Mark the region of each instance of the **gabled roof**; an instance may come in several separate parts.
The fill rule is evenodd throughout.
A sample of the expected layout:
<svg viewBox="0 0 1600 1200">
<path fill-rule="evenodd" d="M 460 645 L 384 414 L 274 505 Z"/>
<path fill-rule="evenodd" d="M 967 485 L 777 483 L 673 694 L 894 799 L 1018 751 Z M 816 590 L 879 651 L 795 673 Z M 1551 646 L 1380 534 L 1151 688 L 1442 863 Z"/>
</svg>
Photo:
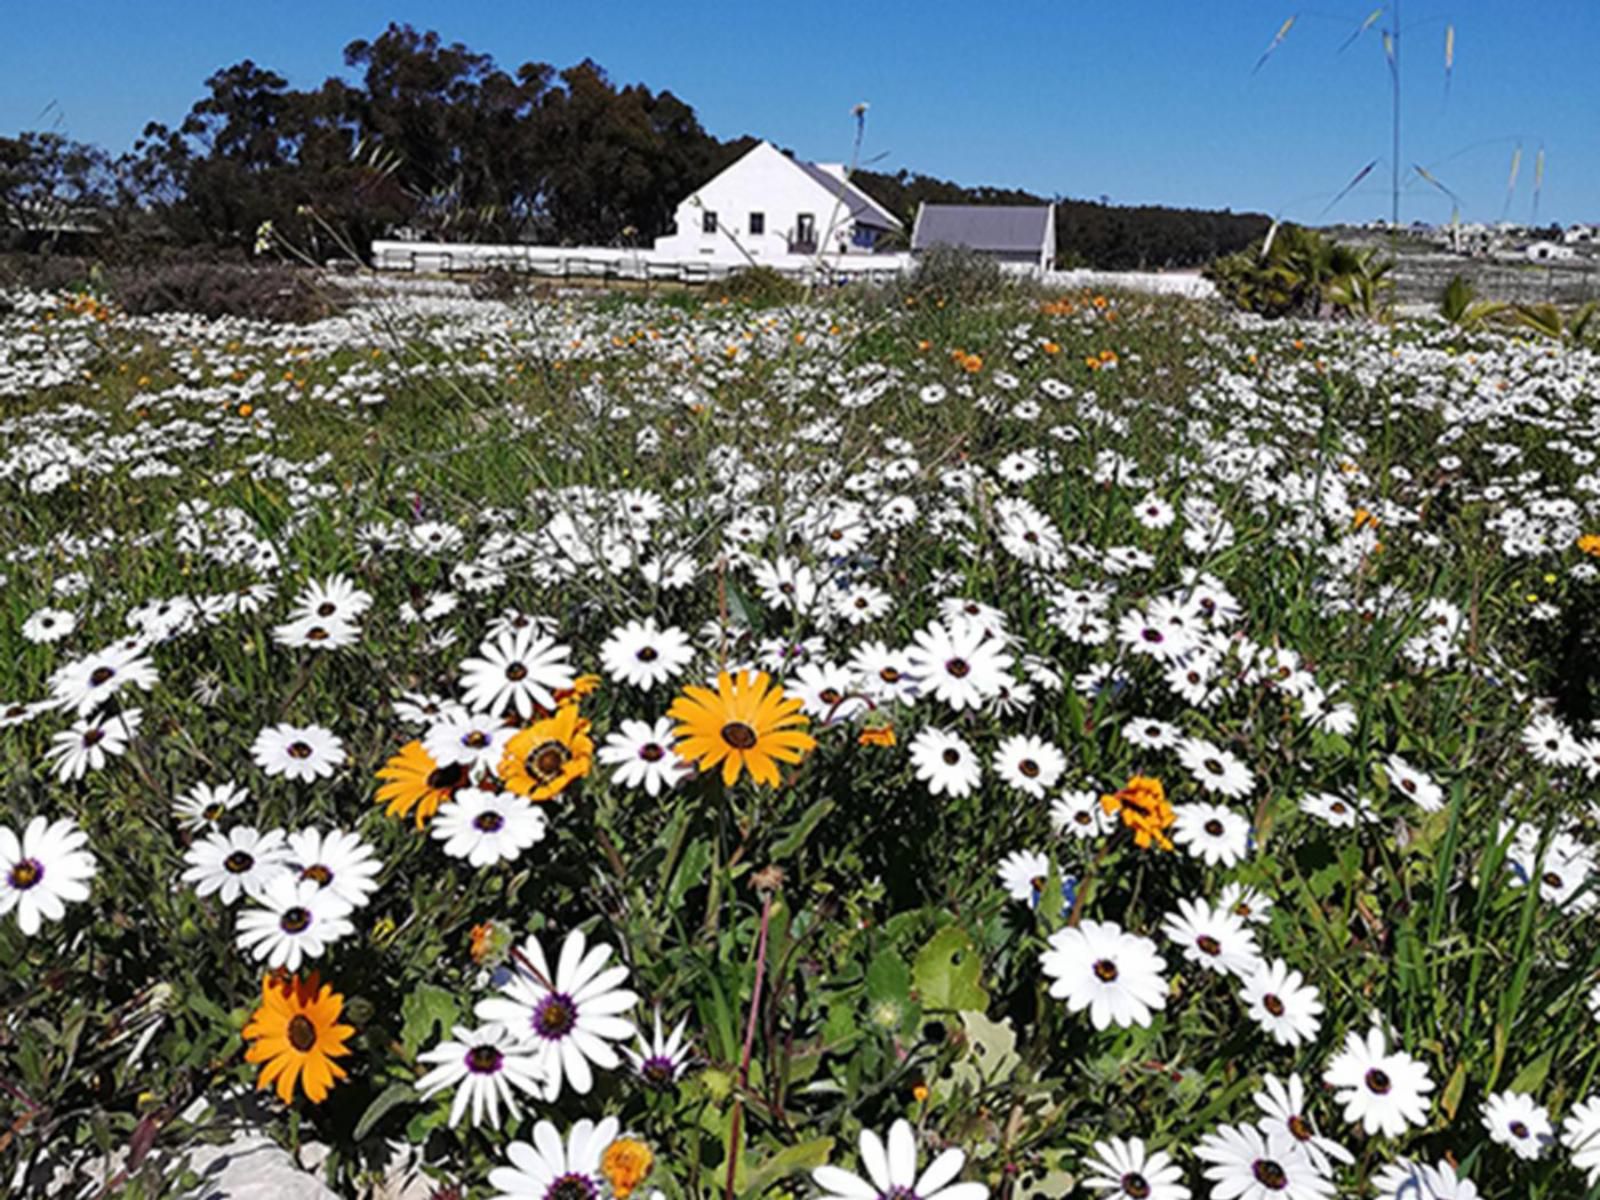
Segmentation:
<svg viewBox="0 0 1600 1200">
<path fill-rule="evenodd" d="M 842 166 L 825 165 L 794 159 L 792 163 L 835 196 L 840 196 L 843 183 L 842 200 L 852 220 L 858 223 L 883 228 L 899 229 L 903 226 L 897 218 L 848 179 Z"/>
<path fill-rule="evenodd" d="M 923 203 L 919 210 L 913 233 L 912 251 L 922 250 L 937 244 L 967 247 L 978 251 L 1037 254 L 1045 246 L 1053 216 L 1053 206 L 998 206 L 940 205 Z"/>
</svg>

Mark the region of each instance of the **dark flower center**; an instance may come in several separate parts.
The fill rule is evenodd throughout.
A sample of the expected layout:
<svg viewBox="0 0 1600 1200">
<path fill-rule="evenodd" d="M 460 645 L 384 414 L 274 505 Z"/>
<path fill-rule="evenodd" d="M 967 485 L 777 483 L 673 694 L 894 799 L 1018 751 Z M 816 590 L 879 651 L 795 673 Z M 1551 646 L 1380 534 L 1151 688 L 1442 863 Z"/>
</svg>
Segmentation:
<svg viewBox="0 0 1600 1200">
<path fill-rule="evenodd" d="M 665 754 L 665 750 L 661 745 L 654 743 L 648 743 L 640 749 L 639 754 L 644 761 L 653 763 L 661 760 Z"/>
<path fill-rule="evenodd" d="M 1024 759 L 1018 765 L 1018 769 L 1020 773 L 1029 778 L 1037 777 L 1040 773 L 1041 769 L 1037 762 L 1031 759 Z"/>
<path fill-rule="evenodd" d="M 959 752 L 953 748 L 948 748 L 943 751 L 942 758 L 947 765 L 953 766 L 960 762 L 961 756 Z"/>
<path fill-rule="evenodd" d="M 333 873 L 326 865 L 316 864 L 304 869 L 301 876 L 302 880 L 312 880 L 324 887 L 328 886 L 333 880 Z"/>
<path fill-rule="evenodd" d="M 1553 888 L 1560 888 L 1563 884 L 1563 879 L 1557 874 L 1553 872 L 1547 872 L 1542 875 L 1542 882 L 1547 886 Z"/>
<path fill-rule="evenodd" d="M 753 748 L 757 743 L 758 739 L 755 730 L 749 725 L 742 722 L 729 722 L 722 727 L 721 736 L 728 745 L 738 750 L 747 750 Z"/>
<path fill-rule="evenodd" d="M 947 673 L 956 678 L 963 678 L 969 674 L 971 670 L 970 665 L 962 658 L 952 658 L 946 662 L 945 666 Z"/>
<path fill-rule="evenodd" d="M 243 850 L 235 850 L 223 860 L 223 866 L 229 872 L 235 874 L 242 874 L 248 872 L 253 866 L 255 861 L 252 855 Z"/>
<path fill-rule="evenodd" d="M 1208 934 L 1203 934 L 1196 939 L 1196 945 L 1204 954 L 1215 957 L 1221 954 L 1222 947 L 1219 941 L 1214 937 Z"/>
<path fill-rule="evenodd" d="M 504 825 L 504 818 L 500 813 L 492 811 L 485 811 L 478 814 L 473 820 L 472 825 L 478 830 L 485 833 L 491 833 L 499 831 Z"/>
<path fill-rule="evenodd" d="M 431 791 L 451 791 L 466 780 L 467 770 L 462 764 L 453 764 L 449 766 L 436 768 L 428 776 L 424 785 Z"/>
<path fill-rule="evenodd" d="M 558 778 L 572 755 L 568 747 L 560 741 L 550 740 L 543 743 L 527 756 L 525 763 L 528 773 L 544 783 L 548 783 Z"/>
<path fill-rule="evenodd" d="M 1134 1200 L 1146 1200 L 1152 1193 L 1152 1188 L 1144 1176 L 1136 1172 L 1128 1172 L 1121 1177 L 1119 1182 L 1124 1194 Z"/>
<path fill-rule="evenodd" d="M 1376 1094 L 1381 1095 L 1387 1094 L 1391 1090 L 1392 1084 L 1389 1076 L 1382 1070 L 1374 1068 L 1365 1073 L 1364 1081 L 1369 1090 Z"/>
<path fill-rule="evenodd" d="M 297 1014 L 288 1021 L 287 1037 L 292 1047 L 300 1053 L 309 1052 L 317 1043 L 317 1031 L 312 1021 L 303 1014 Z"/>
<path fill-rule="evenodd" d="M 527 677 L 528 673 L 528 669 L 524 664 L 517 662 L 509 665 L 505 670 L 505 675 L 508 680 L 514 682 L 520 681 Z"/>
<path fill-rule="evenodd" d="M 1315 1135 L 1313 1128 L 1308 1121 L 1299 1114 L 1295 1114 L 1288 1118 L 1286 1126 L 1291 1135 L 1300 1141 L 1308 1141 L 1313 1139 Z"/>
<path fill-rule="evenodd" d="M 1525 1139 L 1530 1135 L 1530 1131 L 1527 1125 L 1519 1120 L 1510 1123 L 1509 1130 L 1513 1136 L 1519 1139 Z"/>
<path fill-rule="evenodd" d="M 1220 761 L 1214 758 L 1210 758 L 1203 761 L 1202 765 L 1207 772 L 1216 775 L 1220 775 L 1225 771 Z"/>
<path fill-rule="evenodd" d="M 292 934 L 302 933 L 311 925 L 312 915 L 307 908 L 296 906 L 285 910 L 280 919 L 280 928 L 285 932 Z"/>
<path fill-rule="evenodd" d="M 822 690 L 819 694 L 819 698 L 822 702 L 831 706 L 839 703 L 843 698 L 842 694 L 836 689 L 829 687 Z"/>
<path fill-rule="evenodd" d="M 323 626 L 314 626 L 307 630 L 306 636 L 308 641 L 317 641 L 326 640 L 330 635 L 329 631 Z"/>
<path fill-rule="evenodd" d="M 224 805 L 214 801 L 203 809 L 201 814 L 206 820 L 214 822 L 220 819 L 226 810 Z"/>
<path fill-rule="evenodd" d="M 532 1019 L 532 1027 L 538 1035 L 548 1040 L 556 1040 L 569 1035 L 576 1025 L 577 1009 L 571 997 L 561 993 L 550 993 L 536 1006 Z"/>
<path fill-rule="evenodd" d="M 490 743 L 490 735 L 484 731 L 475 729 L 463 736 L 461 741 L 464 746 L 474 749 L 482 749 Z"/>
<path fill-rule="evenodd" d="M 1253 1165 L 1253 1174 L 1257 1181 L 1270 1190 L 1279 1191 L 1288 1187 L 1288 1177 L 1279 1162 L 1269 1159 L 1257 1159 Z"/>
<path fill-rule="evenodd" d="M 646 1083 L 656 1087 L 665 1087 L 673 1081 L 676 1073 L 673 1061 L 668 1057 L 657 1055 L 645 1059 L 640 1066 L 640 1073 Z"/>
<path fill-rule="evenodd" d="M 89 675 L 89 682 L 92 686 L 99 687 L 108 682 L 115 674 L 114 670 L 107 666 L 100 666 Z"/>
<path fill-rule="evenodd" d="M 312 746 L 304 741 L 296 741 L 289 744 L 286 748 L 286 753 L 291 757 L 302 760 L 310 757 L 313 752 Z"/>
<path fill-rule="evenodd" d="M 1204 825 L 1204 829 L 1206 833 L 1214 837 L 1219 836 L 1224 832 L 1224 828 L 1221 822 L 1214 818 L 1207 821 Z"/>
<path fill-rule="evenodd" d="M 37 885 L 44 875 L 44 866 L 35 859 L 22 859 L 14 865 L 8 875 L 8 883 L 14 889 L 19 891 L 29 889 Z"/>
<path fill-rule="evenodd" d="M 1151 643 L 1159 643 L 1165 640 L 1162 633 L 1157 629 L 1146 627 L 1141 632 L 1141 636 L 1144 641 Z"/>
<path fill-rule="evenodd" d="M 880 679 L 887 683 L 893 684 L 898 682 L 902 676 L 899 670 L 891 666 L 880 669 L 879 674 Z"/>
<path fill-rule="evenodd" d="M 1262 1000 L 1263 1007 L 1274 1017 L 1282 1017 L 1286 1011 L 1286 1005 L 1276 994 L 1266 994 Z"/>
<path fill-rule="evenodd" d="M 1100 959 L 1093 964 L 1093 971 L 1096 977 L 1103 982 L 1108 983 L 1116 981 L 1119 976 L 1119 970 L 1116 963 L 1108 959 Z"/>
<path fill-rule="evenodd" d="M 103 728 L 96 726 L 85 731 L 81 739 L 83 746 L 92 746 L 104 739 L 106 733 Z"/>
<path fill-rule="evenodd" d="M 475 1074 L 493 1074 L 499 1070 L 503 1062 L 503 1056 L 499 1050 L 493 1046 L 481 1045 L 472 1048 L 467 1054 L 465 1060 L 467 1068 Z"/>
<path fill-rule="evenodd" d="M 638 661 L 650 663 L 659 657 L 659 653 L 654 647 L 648 646 L 643 646 L 637 652 L 636 657 Z"/>
<path fill-rule="evenodd" d="M 337 607 L 332 601 L 325 601 L 316 608 L 316 615 L 326 618 L 337 612 Z"/>
<path fill-rule="evenodd" d="M 599 1193 L 593 1181 L 586 1175 L 573 1173 L 557 1177 L 544 1192 L 543 1200 L 595 1200 Z"/>
</svg>

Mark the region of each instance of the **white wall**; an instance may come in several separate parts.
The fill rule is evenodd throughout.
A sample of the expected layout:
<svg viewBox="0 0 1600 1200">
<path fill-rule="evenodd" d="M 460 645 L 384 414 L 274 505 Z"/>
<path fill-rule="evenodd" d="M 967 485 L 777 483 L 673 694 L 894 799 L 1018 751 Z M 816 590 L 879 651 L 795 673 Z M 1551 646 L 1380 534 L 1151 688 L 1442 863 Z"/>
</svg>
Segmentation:
<svg viewBox="0 0 1600 1200">
<path fill-rule="evenodd" d="M 771 262 L 788 256 L 790 239 L 797 233 L 798 214 L 811 213 L 819 248 L 832 253 L 838 249 L 837 237 L 844 236 L 847 250 L 852 225 L 847 205 L 839 201 L 836 192 L 824 188 L 768 143 L 763 142 L 695 193 L 676 209 L 676 232 L 655 240 L 656 253 L 683 259 L 700 258 L 716 263 L 746 261 L 729 236 L 731 232 L 756 262 Z M 750 213 L 759 212 L 765 216 L 765 232 L 759 236 L 749 233 Z M 709 210 L 717 214 L 718 232 L 703 233 L 703 214 Z M 834 224 L 834 238 L 826 237 L 831 220 Z"/>
</svg>

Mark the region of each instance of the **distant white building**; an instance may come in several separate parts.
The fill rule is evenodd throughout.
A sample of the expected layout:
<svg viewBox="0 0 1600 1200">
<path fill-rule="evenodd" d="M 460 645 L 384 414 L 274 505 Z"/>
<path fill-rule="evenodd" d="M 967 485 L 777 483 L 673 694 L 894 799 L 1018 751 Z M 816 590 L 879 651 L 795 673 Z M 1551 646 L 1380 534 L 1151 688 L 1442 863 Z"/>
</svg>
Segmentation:
<svg viewBox="0 0 1600 1200">
<path fill-rule="evenodd" d="M 1563 242 L 1567 245 L 1589 245 L 1600 242 L 1600 229 L 1593 225 L 1575 224 L 1565 230 L 1563 234 Z"/>
<path fill-rule="evenodd" d="M 1575 257 L 1575 251 L 1572 246 L 1546 240 L 1541 240 L 1530 243 L 1523 251 L 1530 262 L 1548 262 L 1570 260 Z"/>
<path fill-rule="evenodd" d="M 921 204 L 913 228 L 911 245 L 913 256 L 937 245 L 964 247 L 1008 265 L 1046 271 L 1053 266 L 1056 250 L 1054 205 L 1012 206 L 959 205 Z"/>
<path fill-rule="evenodd" d="M 781 265 L 797 256 L 870 254 L 890 235 L 903 230 L 902 222 L 848 179 L 844 165 L 811 163 L 789 157 L 764 140 L 685 199 L 676 210 L 676 231 L 654 240 L 654 253 L 660 257 L 733 264 L 749 261 Z"/>
</svg>

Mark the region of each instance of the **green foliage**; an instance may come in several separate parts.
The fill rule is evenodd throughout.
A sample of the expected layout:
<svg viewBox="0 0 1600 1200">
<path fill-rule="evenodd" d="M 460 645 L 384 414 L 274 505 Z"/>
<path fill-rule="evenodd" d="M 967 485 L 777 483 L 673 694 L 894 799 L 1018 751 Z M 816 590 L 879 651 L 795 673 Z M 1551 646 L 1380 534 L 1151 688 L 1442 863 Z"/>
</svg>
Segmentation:
<svg viewBox="0 0 1600 1200">
<path fill-rule="evenodd" d="M 1388 278 L 1393 262 L 1380 259 L 1374 248 L 1352 248 L 1333 242 L 1316 231 L 1293 225 L 1278 226 L 1261 244 L 1213 262 L 1204 272 L 1217 286 L 1223 297 L 1240 309 L 1266 317 L 1321 316 L 1335 311 L 1371 320 L 1386 317 L 1394 281 Z"/>
<path fill-rule="evenodd" d="M 802 284 L 765 265 L 743 267 L 717 287 L 717 292 L 731 300 L 756 308 L 777 307 L 796 303 L 805 297 L 806 289 Z"/>
</svg>

